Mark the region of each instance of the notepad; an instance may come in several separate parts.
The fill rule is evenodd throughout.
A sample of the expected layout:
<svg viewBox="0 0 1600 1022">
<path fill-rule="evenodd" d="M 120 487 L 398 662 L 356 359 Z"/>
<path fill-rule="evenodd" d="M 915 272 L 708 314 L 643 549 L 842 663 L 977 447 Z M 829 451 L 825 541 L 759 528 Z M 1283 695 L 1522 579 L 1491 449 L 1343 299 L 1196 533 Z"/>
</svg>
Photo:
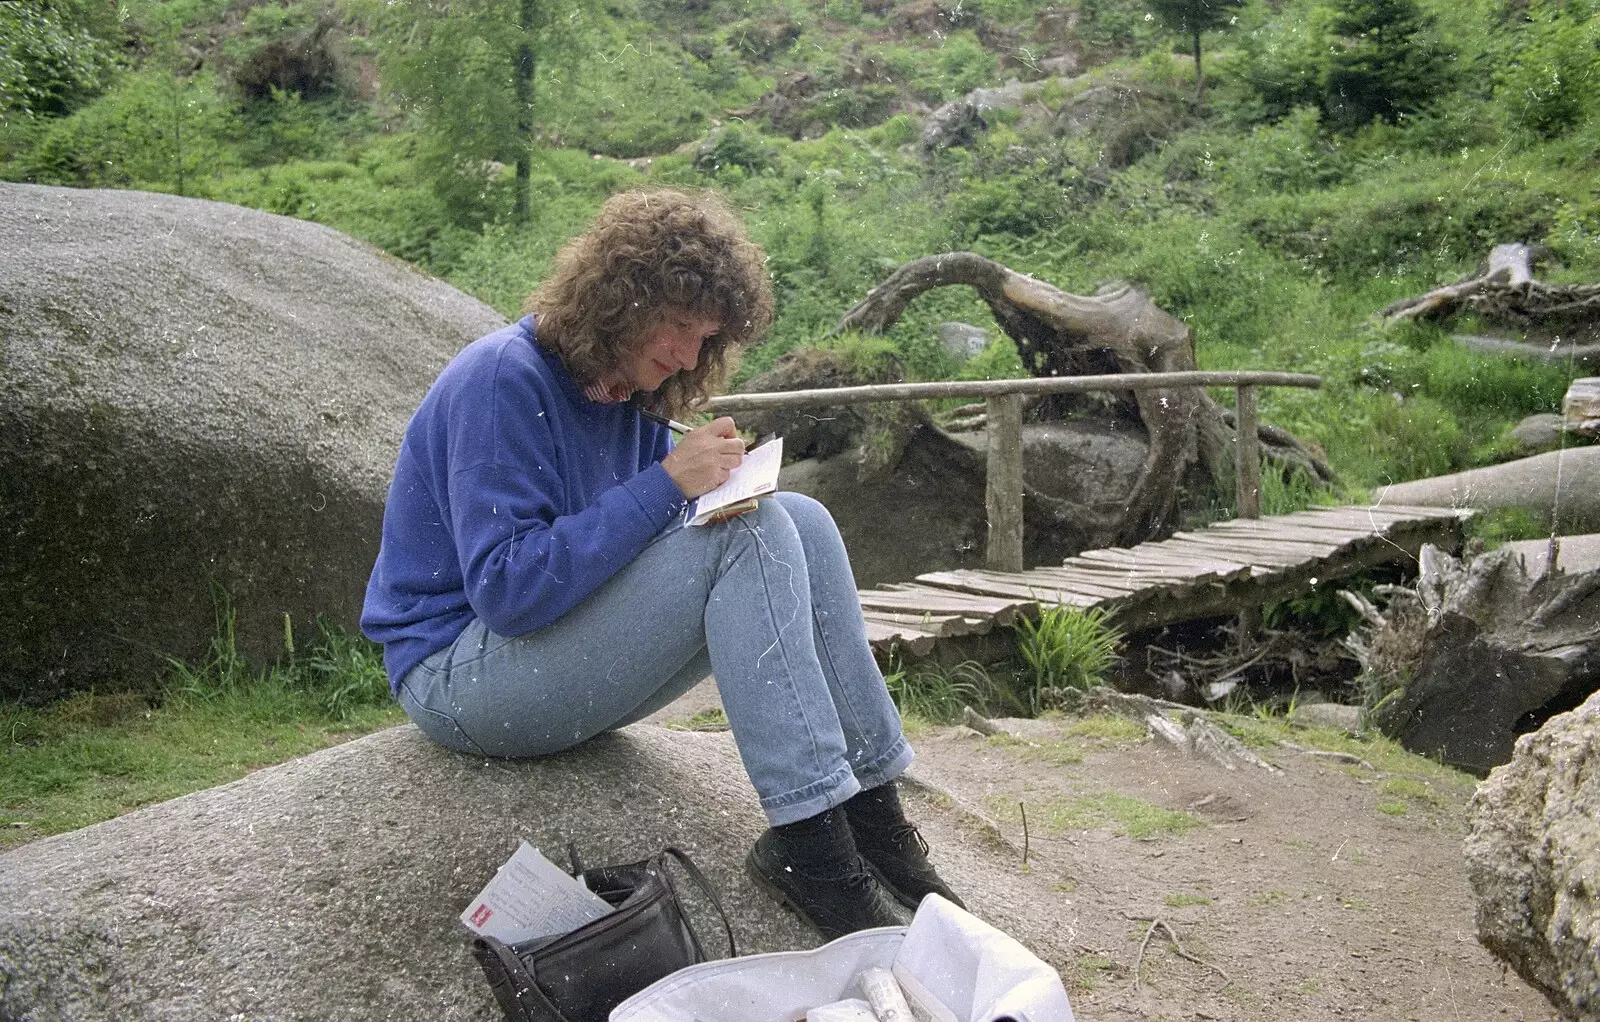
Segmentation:
<svg viewBox="0 0 1600 1022">
<path fill-rule="evenodd" d="M 757 498 L 775 492 L 782 463 L 782 438 L 779 437 L 747 453 L 739 466 L 722 485 L 702 495 L 696 500 L 689 524 L 695 526 L 713 524 L 753 509 Z"/>
</svg>

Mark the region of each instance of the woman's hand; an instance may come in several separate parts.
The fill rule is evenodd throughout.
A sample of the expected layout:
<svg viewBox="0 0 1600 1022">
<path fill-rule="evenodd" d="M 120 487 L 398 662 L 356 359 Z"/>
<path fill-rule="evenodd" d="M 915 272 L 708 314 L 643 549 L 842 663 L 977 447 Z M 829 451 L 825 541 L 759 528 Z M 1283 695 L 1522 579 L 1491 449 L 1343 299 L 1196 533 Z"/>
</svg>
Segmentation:
<svg viewBox="0 0 1600 1022">
<path fill-rule="evenodd" d="M 745 450 L 743 441 L 738 437 L 733 419 L 725 416 L 685 434 L 662 462 L 662 466 L 687 498 L 692 499 L 712 490 L 726 481 L 732 470 L 742 462 Z"/>
</svg>

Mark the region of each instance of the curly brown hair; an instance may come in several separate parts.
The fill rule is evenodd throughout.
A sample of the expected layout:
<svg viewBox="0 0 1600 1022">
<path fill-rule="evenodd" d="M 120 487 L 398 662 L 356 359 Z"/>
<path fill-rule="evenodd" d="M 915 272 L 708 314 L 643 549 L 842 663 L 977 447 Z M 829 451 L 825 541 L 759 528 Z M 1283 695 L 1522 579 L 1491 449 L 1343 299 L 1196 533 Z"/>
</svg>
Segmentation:
<svg viewBox="0 0 1600 1022">
<path fill-rule="evenodd" d="M 618 366 L 630 346 L 638 344 L 671 308 L 715 319 L 721 328 L 704 343 L 696 369 L 674 374 L 655 393 L 638 397 L 642 404 L 669 413 L 682 412 L 723 385 L 736 364 L 738 349 L 755 343 L 772 323 L 773 299 L 762 250 L 749 237 L 732 209 L 715 194 L 661 189 L 626 192 L 609 198 L 587 231 L 566 244 L 557 255 L 552 272 L 527 299 L 524 310 L 536 315 L 538 341 L 558 354 L 582 386 L 604 378 Z"/>
</svg>

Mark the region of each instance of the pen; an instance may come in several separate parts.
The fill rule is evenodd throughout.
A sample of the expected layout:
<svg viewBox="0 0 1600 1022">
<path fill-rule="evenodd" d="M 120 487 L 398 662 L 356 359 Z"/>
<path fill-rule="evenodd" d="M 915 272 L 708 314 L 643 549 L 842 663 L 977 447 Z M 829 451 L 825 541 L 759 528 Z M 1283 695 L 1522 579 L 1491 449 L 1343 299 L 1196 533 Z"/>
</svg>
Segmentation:
<svg viewBox="0 0 1600 1022">
<path fill-rule="evenodd" d="M 642 408 L 636 408 L 642 417 L 665 426 L 676 432 L 686 434 L 694 428 L 655 412 Z M 754 446 L 753 442 L 746 442 L 746 451 Z"/>
<path fill-rule="evenodd" d="M 676 432 L 685 434 L 691 431 L 692 427 L 655 412 L 642 408 L 637 408 L 639 414 L 643 417 L 659 424 L 663 425 Z"/>
</svg>

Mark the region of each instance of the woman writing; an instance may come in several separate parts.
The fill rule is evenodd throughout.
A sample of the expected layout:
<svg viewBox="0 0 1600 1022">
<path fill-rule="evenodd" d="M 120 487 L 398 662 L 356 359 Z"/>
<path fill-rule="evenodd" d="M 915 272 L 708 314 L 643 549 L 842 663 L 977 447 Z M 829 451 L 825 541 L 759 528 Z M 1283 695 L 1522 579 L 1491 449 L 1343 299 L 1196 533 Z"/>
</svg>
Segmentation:
<svg viewBox="0 0 1600 1022">
<path fill-rule="evenodd" d="M 747 859 L 754 878 L 828 937 L 903 921 L 895 901 L 911 907 L 930 891 L 955 899 L 927 861 L 921 836 L 903 817 L 894 782 L 913 757 L 868 645 L 853 579 L 836 526 L 822 505 L 797 494 L 779 493 L 746 515 L 712 527 L 685 527 L 687 502 L 723 483 L 744 456 L 732 419 L 719 418 L 677 441 L 638 409 L 677 414 L 724 382 L 734 354 L 760 337 L 772 319 L 772 298 L 761 252 L 721 201 L 658 190 L 614 196 L 586 232 L 563 248 L 549 277 L 528 300 L 529 317 L 470 344 L 442 372 L 408 425 L 388 498 L 380 550 L 366 596 L 362 629 L 385 647 L 386 668 L 400 703 L 426 736 L 452 749 L 481 756 L 542 757 L 645 717 L 714 673 L 737 748 L 770 825 Z"/>
</svg>

